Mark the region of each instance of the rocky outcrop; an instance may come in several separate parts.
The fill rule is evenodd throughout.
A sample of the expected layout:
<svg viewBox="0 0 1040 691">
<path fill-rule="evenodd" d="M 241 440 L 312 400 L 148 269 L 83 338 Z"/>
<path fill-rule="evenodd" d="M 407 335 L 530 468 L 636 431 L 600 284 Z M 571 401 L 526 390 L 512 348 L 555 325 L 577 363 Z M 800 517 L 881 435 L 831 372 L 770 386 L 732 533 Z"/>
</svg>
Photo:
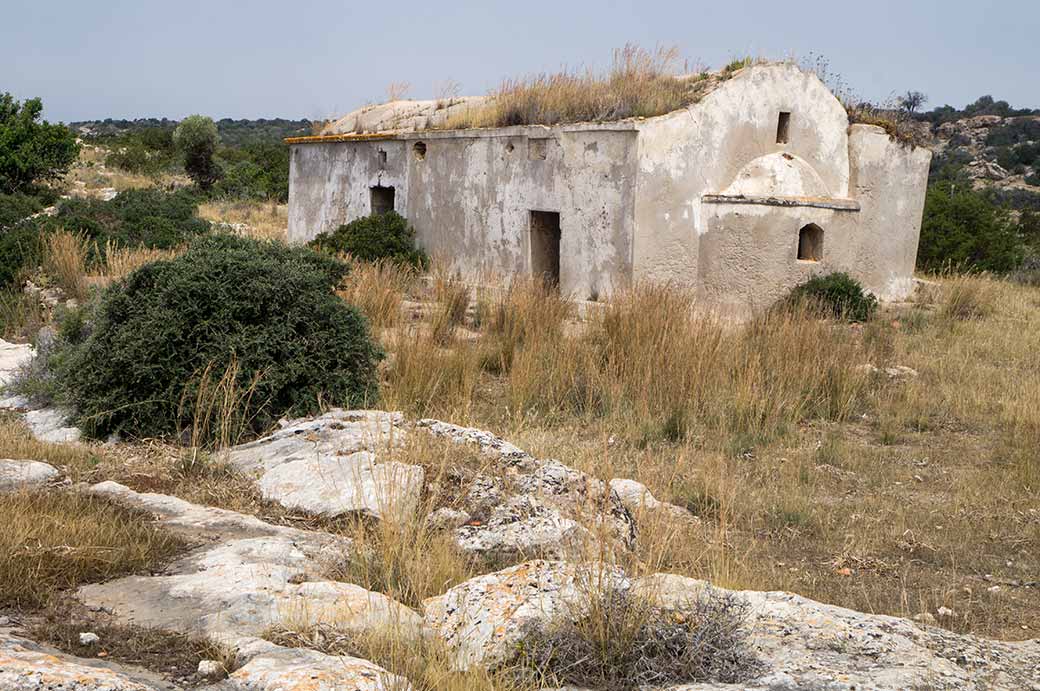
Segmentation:
<svg viewBox="0 0 1040 691">
<path fill-rule="evenodd" d="M 0 492 L 9 491 L 29 487 L 42 485 L 58 477 L 59 473 L 54 467 L 46 463 L 28 460 L 22 460 L 0 459 Z"/>
<path fill-rule="evenodd" d="M 153 684 L 143 681 L 135 674 L 114 670 L 93 661 L 76 658 L 46 649 L 31 641 L 0 631 L 0 689 L 7 691 L 164 691 L 173 687 L 160 683 Z"/>
<path fill-rule="evenodd" d="M 629 582 L 618 569 L 596 563 L 579 565 L 560 561 L 535 560 L 469 580 L 454 587 L 441 596 L 428 599 L 423 603 L 425 631 L 442 639 L 453 653 L 455 667 L 461 671 L 477 665 L 491 668 L 511 659 L 529 627 L 547 624 L 557 617 L 581 617 L 590 594 L 597 591 L 629 587 Z"/>
<path fill-rule="evenodd" d="M 5 389 L 28 364 L 34 355 L 33 346 L 26 344 L 13 344 L 0 339 L 0 409 L 14 410 L 23 413 L 23 418 L 33 435 L 41 441 L 57 443 L 77 442 L 81 436 L 80 430 L 67 424 L 67 412 L 56 408 L 35 408 L 30 401 L 25 398 L 6 393 Z"/>
<path fill-rule="evenodd" d="M 636 526 L 631 514 L 606 483 L 553 459 L 539 460 L 512 444 L 487 431 L 459 426 L 426 418 L 417 422 L 417 428 L 457 443 L 475 445 L 494 462 L 481 469 L 455 468 L 448 474 L 457 498 L 451 508 L 457 520 L 465 515 L 465 525 L 454 529 L 455 541 L 464 551 L 492 558 L 519 559 L 537 557 L 555 559 L 578 558 L 605 545 L 611 550 L 630 550 L 635 544 Z"/>
<path fill-rule="evenodd" d="M 810 600 L 787 592 L 736 591 L 731 594 L 749 605 L 751 646 L 765 665 L 763 673 L 741 685 L 695 684 L 680 687 L 684 691 L 739 688 L 760 691 L 793 691 L 805 689 L 898 691 L 908 689 L 951 690 L 957 689 L 994 690 L 1040 689 L 1040 641 L 1006 643 L 982 639 L 916 623 L 896 617 L 866 614 Z M 710 583 L 663 573 L 633 581 L 633 592 L 645 595 L 663 606 L 680 609 L 697 598 Z"/>
<path fill-rule="evenodd" d="M 634 480 L 628 479 L 612 479 L 609 484 L 611 488 L 617 495 L 626 509 L 638 518 L 647 515 L 654 515 L 659 516 L 666 520 L 678 521 L 684 523 L 695 524 L 700 520 L 686 508 L 656 499 L 646 486 Z"/>
<path fill-rule="evenodd" d="M 164 524 L 184 532 L 217 541 L 197 549 L 174 562 L 161 575 L 133 576 L 81 587 L 77 597 L 88 606 L 104 608 L 126 623 L 189 632 L 201 632 L 233 646 L 238 639 L 260 635 L 273 626 L 288 624 L 299 627 L 326 626 L 338 631 L 359 632 L 391 626 L 405 632 L 420 629 L 420 615 L 382 594 L 372 592 L 353 584 L 322 580 L 322 573 L 331 563 L 348 559 L 353 547 L 349 540 L 331 535 L 271 525 L 242 514 L 194 505 L 167 497 L 135 493 L 111 481 L 94 487 L 93 491 L 158 514 Z"/>
<path fill-rule="evenodd" d="M 328 655 L 308 649 L 290 649 L 257 641 L 262 649 L 231 675 L 220 688 L 234 691 L 411 691 L 411 686 L 406 679 L 392 674 L 374 663 L 354 657 Z"/>
<path fill-rule="evenodd" d="M 380 463 L 379 457 L 386 454 L 388 448 L 401 442 L 406 435 L 401 414 L 376 411 L 345 411 L 337 409 L 315 418 L 288 422 L 282 429 L 267 437 L 232 449 L 229 457 L 232 464 L 242 470 L 256 475 L 263 496 L 288 508 L 329 516 L 357 513 L 379 518 L 391 516 L 401 517 L 414 512 L 423 488 L 424 472 L 421 467 L 389 461 Z"/>
<path fill-rule="evenodd" d="M 321 134 L 350 134 L 402 132 L 444 127 L 452 117 L 464 113 L 467 109 L 481 106 L 487 101 L 486 97 L 454 97 L 445 99 L 429 100 L 396 100 L 381 104 L 365 106 L 349 113 L 329 124 L 322 130 Z"/>
</svg>

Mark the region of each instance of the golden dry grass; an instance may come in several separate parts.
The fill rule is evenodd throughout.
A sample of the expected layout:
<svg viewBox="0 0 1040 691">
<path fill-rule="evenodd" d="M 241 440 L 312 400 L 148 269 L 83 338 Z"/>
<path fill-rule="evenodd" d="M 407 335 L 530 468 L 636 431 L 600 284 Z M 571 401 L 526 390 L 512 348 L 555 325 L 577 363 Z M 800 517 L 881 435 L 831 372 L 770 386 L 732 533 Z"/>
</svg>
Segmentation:
<svg viewBox="0 0 1040 691">
<path fill-rule="evenodd" d="M 84 235 L 61 230 L 46 235 L 43 245 L 43 269 L 63 290 L 67 296 L 80 300 L 87 296 L 88 284 L 86 277 L 87 269 L 88 239 Z"/>
<path fill-rule="evenodd" d="M 554 457 L 603 479 L 631 477 L 647 484 L 658 498 L 685 505 L 705 520 L 701 528 L 644 525 L 642 546 L 627 567 L 639 572 L 674 570 L 736 588 L 785 589 L 860 610 L 909 616 L 947 606 L 957 614 L 939 622 L 951 628 L 1004 638 L 1034 637 L 1040 625 L 1040 608 L 1030 604 L 1040 566 L 1040 519 L 1035 504 L 1040 478 L 1040 372 L 1033 335 L 1040 329 L 1040 290 L 985 277 L 943 278 L 931 301 L 888 309 L 867 325 L 844 325 L 797 311 L 775 311 L 736 327 L 692 310 L 690 296 L 669 287 L 638 286 L 583 322 L 536 290 L 477 291 L 475 311 L 459 328 L 478 335 L 440 346 L 422 324 L 389 336 L 384 406 L 488 428 L 542 457 Z M 890 378 L 882 370 L 896 364 L 916 369 L 917 377 Z M 883 369 L 873 374 L 858 365 L 869 363 Z"/>
<path fill-rule="evenodd" d="M 445 126 L 450 129 L 538 124 L 547 125 L 571 122 L 618 120 L 633 117 L 649 117 L 668 113 L 695 102 L 714 79 L 705 73 L 690 75 L 688 66 L 680 61 L 678 51 L 673 48 L 661 48 L 651 51 L 630 44 L 614 52 L 611 68 L 602 74 L 592 70 L 565 70 L 552 74 L 540 74 L 522 79 L 507 80 L 491 94 L 487 104 L 464 111 L 448 120 Z"/>
<path fill-rule="evenodd" d="M 0 494 L 0 519 L 5 527 L 0 533 L 0 552 L 5 556 L 0 561 L 0 607 L 35 607 L 46 603 L 59 593 L 83 584 L 151 568 L 183 547 L 179 540 L 154 526 L 148 517 L 112 503 L 103 498 L 71 491 L 40 490 Z"/>
<path fill-rule="evenodd" d="M 182 253 L 185 249 L 154 249 L 141 247 L 133 248 L 118 247 L 109 241 L 105 247 L 104 262 L 101 272 L 102 277 L 107 281 L 119 280 L 140 267 L 152 262 L 171 259 Z"/>
<path fill-rule="evenodd" d="M 233 201 L 214 201 L 201 204 L 198 211 L 200 217 L 213 223 L 242 224 L 248 227 L 240 233 L 252 238 L 285 242 L 287 238 L 288 224 L 288 206 L 274 202 L 246 200 L 237 200 Z"/>
</svg>

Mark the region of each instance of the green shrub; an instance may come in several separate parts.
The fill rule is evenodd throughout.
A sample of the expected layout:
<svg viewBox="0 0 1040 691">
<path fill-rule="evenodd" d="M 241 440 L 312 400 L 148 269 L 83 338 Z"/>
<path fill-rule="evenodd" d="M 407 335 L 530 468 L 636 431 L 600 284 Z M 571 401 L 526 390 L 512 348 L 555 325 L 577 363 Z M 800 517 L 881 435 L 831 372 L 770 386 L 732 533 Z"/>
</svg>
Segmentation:
<svg viewBox="0 0 1040 691">
<path fill-rule="evenodd" d="M 22 193 L 8 194 L 0 194 L 0 229 L 12 226 L 24 219 L 42 210 L 46 204 L 38 197 Z"/>
<path fill-rule="evenodd" d="M 70 199 L 61 204 L 55 217 L 44 224 L 82 233 L 103 249 L 108 241 L 119 247 L 143 247 L 157 249 L 168 249 L 176 247 L 209 230 L 210 223 L 197 217 L 198 200 L 189 190 L 180 190 L 173 193 L 152 188 L 127 190 L 108 201 L 93 199 Z"/>
<path fill-rule="evenodd" d="M 223 235 L 200 238 L 176 259 L 148 264 L 107 289 L 86 319 L 65 319 L 52 359 L 58 400 L 74 409 L 76 422 L 92 437 L 116 432 L 135 437 L 167 436 L 192 430 L 193 439 L 198 431 L 199 408 L 214 391 L 233 405 L 216 402 L 218 415 L 228 414 L 238 432 L 260 434 L 281 416 L 316 414 L 323 404 L 361 406 L 376 398 L 376 364 L 382 353 L 370 338 L 367 323 L 357 310 L 334 296 L 333 288 L 348 270 L 342 262 L 306 249 Z M 222 441 L 213 427 L 200 441 Z"/>
<path fill-rule="evenodd" d="M 331 233 L 322 233 L 309 243 L 311 247 L 328 252 L 349 254 L 358 260 L 367 261 L 389 260 L 422 268 L 428 264 L 428 259 L 424 252 L 415 246 L 414 231 L 405 218 L 393 211 L 382 214 L 362 217 L 341 226 Z"/>
<path fill-rule="evenodd" d="M 40 232 L 37 226 L 31 222 L 24 222 L 0 232 L 0 290 L 9 287 L 22 281 L 29 271 L 39 263 L 41 256 Z"/>
<path fill-rule="evenodd" d="M 919 269 L 936 272 L 946 270 L 1005 273 L 1014 269 L 1021 263 L 1024 253 L 1023 244 L 1015 223 L 1006 209 L 994 203 L 968 186 L 941 181 L 928 188 L 922 223 L 917 260 Z"/>
<path fill-rule="evenodd" d="M 837 318 L 861 322 L 869 320 L 877 310 L 878 301 L 876 297 L 863 289 L 859 282 L 844 272 L 836 272 L 831 274 L 814 276 L 807 281 L 795 287 L 784 302 L 787 305 L 809 305 Z"/>
<path fill-rule="evenodd" d="M 10 93 L 0 93 L 0 192 L 10 193 L 28 190 L 36 183 L 60 179 L 78 157 L 79 149 L 75 135 L 64 125 L 49 123 L 41 120 L 43 107 L 41 100 L 37 98 L 18 103 Z"/>
<path fill-rule="evenodd" d="M 289 175 L 289 148 L 284 144 L 256 143 L 240 148 L 223 148 L 217 153 L 222 169 L 221 179 L 215 184 L 212 191 L 214 195 L 227 198 L 252 199 L 272 199 L 284 203 L 288 201 Z"/>
</svg>

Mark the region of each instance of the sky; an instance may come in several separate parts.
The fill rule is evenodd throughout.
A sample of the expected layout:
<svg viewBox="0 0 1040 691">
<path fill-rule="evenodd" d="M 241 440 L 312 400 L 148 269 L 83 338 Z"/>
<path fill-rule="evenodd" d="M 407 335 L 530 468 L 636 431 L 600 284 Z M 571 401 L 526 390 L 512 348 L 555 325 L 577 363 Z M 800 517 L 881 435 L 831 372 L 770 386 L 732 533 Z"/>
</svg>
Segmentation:
<svg viewBox="0 0 1040 691">
<path fill-rule="evenodd" d="M 200 113 L 217 118 L 329 118 L 370 102 L 384 101 L 390 84 L 410 83 L 409 98 L 432 98 L 444 92 L 445 84 L 456 83 L 461 94 L 484 94 L 506 78 L 570 67 L 607 68 L 614 50 L 630 42 L 646 47 L 675 46 L 692 65 L 717 68 L 741 56 L 814 60 L 819 57 L 860 98 L 883 102 L 910 89 L 928 94 L 927 109 L 946 103 L 960 107 L 987 93 L 1018 107 L 1040 108 L 1040 0 L 996 0 L 990 4 L 964 0 L 871 0 L 867 2 L 770 0 L 648 0 L 625 2 L 450 0 L 341 1 L 117 0 L 4 0 L 0 20 L 0 89 L 20 99 L 41 96 L 49 121 L 70 121 L 107 118 L 171 117 Z"/>
</svg>

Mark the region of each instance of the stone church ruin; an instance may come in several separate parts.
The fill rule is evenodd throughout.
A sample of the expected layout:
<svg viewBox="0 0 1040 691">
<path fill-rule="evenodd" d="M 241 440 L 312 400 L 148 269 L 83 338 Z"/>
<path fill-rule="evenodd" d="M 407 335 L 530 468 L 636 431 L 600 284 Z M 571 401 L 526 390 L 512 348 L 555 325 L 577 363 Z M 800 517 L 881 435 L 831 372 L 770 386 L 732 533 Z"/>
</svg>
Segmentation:
<svg viewBox="0 0 1040 691">
<path fill-rule="evenodd" d="M 544 126 L 450 129 L 444 126 L 461 109 L 480 107 L 481 98 L 440 101 L 397 101 L 356 111 L 336 122 L 321 136 L 291 138 L 289 240 L 300 243 L 366 214 L 395 210 L 414 224 L 419 244 L 464 276 L 528 274 L 546 276 L 565 295 L 578 300 L 600 299 L 637 281 L 671 282 L 694 290 L 701 302 L 727 310 L 743 310 L 768 304 L 811 275 L 846 270 L 882 299 L 905 298 L 911 288 L 931 152 L 895 141 L 881 127 L 850 123 L 845 108 L 816 75 L 791 64 L 753 64 L 714 82 L 696 103 L 658 117 Z"/>
</svg>

